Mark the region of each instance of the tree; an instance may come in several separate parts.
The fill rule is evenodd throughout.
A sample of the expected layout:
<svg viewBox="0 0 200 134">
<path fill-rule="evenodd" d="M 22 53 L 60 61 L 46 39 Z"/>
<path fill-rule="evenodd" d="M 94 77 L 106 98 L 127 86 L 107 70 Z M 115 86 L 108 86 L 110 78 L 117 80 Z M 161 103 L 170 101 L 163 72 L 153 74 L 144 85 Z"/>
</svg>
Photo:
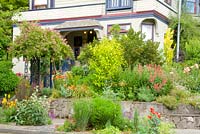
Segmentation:
<svg viewBox="0 0 200 134">
<path fill-rule="evenodd" d="M 32 82 L 33 85 L 39 85 L 41 72 L 40 70 L 41 68 L 41 62 L 43 62 L 43 65 L 47 66 L 49 64 L 48 63 L 57 61 L 67 57 L 73 57 L 73 54 L 71 49 L 69 45 L 67 45 L 63 38 L 61 36 L 59 32 L 49 29 L 43 29 L 38 25 L 35 23 L 28 23 L 26 22 L 20 25 L 21 35 L 17 36 L 9 51 L 13 53 L 13 56 L 20 57 L 22 56 L 26 58 L 31 61 L 31 76 L 33 81 Z"/>
<path fill-rule="evenodd" d="M 0 60 L 5 57 L 6 53 L 7 53 L 8 45 L 12 40 L 12 25 L 14 24 L 14 20 L 12 20 L 12 16 L 18 12 L 24 10 L 23 8 L 28 6 L 28 0 L 1 0 L 0 3 L 0 38 Z"/>
</svg>

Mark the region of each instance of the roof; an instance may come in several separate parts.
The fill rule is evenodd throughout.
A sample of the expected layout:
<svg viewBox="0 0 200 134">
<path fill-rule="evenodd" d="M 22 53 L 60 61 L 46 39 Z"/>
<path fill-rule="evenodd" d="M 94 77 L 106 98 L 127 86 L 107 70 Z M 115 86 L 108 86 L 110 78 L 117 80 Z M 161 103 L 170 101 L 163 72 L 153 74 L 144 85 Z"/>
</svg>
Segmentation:
<svg viewBox="0 0 200 134">
<path fill-rule="evenodd" d="M 99 22 L 95 20 L 89 19 L 85 20 L 81 20 L 69 21 L 65 21 L 65 22 L 61 24 L 56 27 L 55 28 L 55 29 L 60 30 L 73 31 L 81 29 L 85 30 L 86 29 L 91 29 L 98 28 L 102 29 L 103 28 Z"/>
</svg>

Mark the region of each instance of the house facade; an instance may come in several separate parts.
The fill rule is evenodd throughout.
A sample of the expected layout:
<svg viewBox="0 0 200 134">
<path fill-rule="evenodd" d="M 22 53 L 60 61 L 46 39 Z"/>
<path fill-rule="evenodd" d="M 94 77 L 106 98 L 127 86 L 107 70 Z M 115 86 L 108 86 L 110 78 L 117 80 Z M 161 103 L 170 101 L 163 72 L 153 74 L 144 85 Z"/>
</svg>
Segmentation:
<svg viewBox="0 0 200 134">
<path fill-rule="evenodd" d="M 95 38 L 100 39 L 104 37 L 110 35 L 110 28 L 115 24 L 119 24 L 121 29 L 119 33 L 126 33 L 131 26 L 135 31 L 140 31 L 146 35 L 145 40 L 151 39 L 156 42 L 160 42 L 160 47 L 163 48 L 164 35 L 168 26 L 168 17 L 177 14 L 177 0 L 29 0 L 29 10 L 21 13 L 21 15 L 16 18 L 19 22 L 26 21 L 37 21 L 42 27 L 47 28 L 51 28 L 57 30 L 62 34 L 63 38 L 67 39 L 68 43 L 74 51 L 76 58 L 80 52 L 80 48 L 84 46 Z M 23 73 L 24 69 L 24 64 L 16 64 L 13 70 L 16 72 L 20 72 Z M 20 34 L 19 27 L 15 26 L 13 28 L 13 37 Z M 200 10 L 195 7 L 194 11 Z M 193 0 L 187 0 L 190 1 L 195 1 Z M 192 12 L 192 6 L 191 9 Z"/>
</svg>

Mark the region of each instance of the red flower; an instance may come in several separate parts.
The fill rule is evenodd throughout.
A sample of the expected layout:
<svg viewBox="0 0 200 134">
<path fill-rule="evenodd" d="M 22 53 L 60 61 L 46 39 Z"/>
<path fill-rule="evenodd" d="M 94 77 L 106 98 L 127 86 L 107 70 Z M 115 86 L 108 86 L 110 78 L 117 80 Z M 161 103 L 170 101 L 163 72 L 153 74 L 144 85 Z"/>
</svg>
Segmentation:
<svg viewBox="0 0 200 134">
<path fill-rule="evenodd" d="M 148 118 L 151 119 L 152 119 L 152 116 L 148 115 Z"/>
<path fill-rule="evenodd" d="M 150 112 L 153 114 L 155 114 L 155 111 L 153 107 L 150 107 Z"/>
</svg>

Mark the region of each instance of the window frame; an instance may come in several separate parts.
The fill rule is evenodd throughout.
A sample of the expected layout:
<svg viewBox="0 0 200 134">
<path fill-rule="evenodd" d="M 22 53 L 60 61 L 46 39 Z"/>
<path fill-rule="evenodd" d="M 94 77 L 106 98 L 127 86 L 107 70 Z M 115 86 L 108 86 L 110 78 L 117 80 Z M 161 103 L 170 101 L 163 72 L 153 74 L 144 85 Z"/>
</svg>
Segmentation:
<svg viewBox="0 0 200 134">
<path fill-rule="evenodd" d="M 125 6 L 123 6 L 122 3 L 123 0 L 115 0 L 119 2 L 117 2 L 118 4 L 118 6 L 114 7 L 116 6 L 110 6 L 111 4 L 111 0 L 106 0 L 106 9 L 107 11 L 114 10 L 119 10 L 128 9 L 132 9 L 133 5 L 133 0 L 125 0 L 129 3 Z"/>
<path fill-rule="evenodd" d="M 151 22 L 142 22 L 141 25 L 141 33 L 144 34 L 146 33 L 143 33 L 143 26 L 146 25 L 146 26 L 149 25 L 147 26 L 151 25 L 152 27 L 152 33 L 151 34 L 152 38 L 150 39 L 145 39 L 144 37 L 144 41 L 146 41 L 150 40 L 154 41 L 155 25 L 155 23 Z"/>
</svg>

